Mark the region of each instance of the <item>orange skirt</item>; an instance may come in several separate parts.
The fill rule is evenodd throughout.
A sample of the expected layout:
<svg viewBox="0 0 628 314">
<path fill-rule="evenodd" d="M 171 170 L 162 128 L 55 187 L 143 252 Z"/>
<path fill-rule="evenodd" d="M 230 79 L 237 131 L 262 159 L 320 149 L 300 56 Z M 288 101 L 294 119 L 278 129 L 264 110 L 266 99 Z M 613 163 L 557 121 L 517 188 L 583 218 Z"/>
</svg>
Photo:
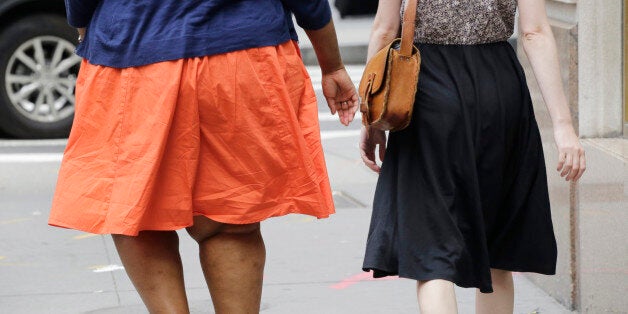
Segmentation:
<svg viewBox="0 0 628 314">
<path fill-rule="evenodd" d="M 275 47 L 254 48 L 217 55 L 164 62 L 138 67 L 119 69 L 82 63 L 76 87 L 76 110 L 74 122 L 62 162 L 49 220 L 50 225 L 81 230 L 92 233 L 136 235 L 142 230 L 174 230 L 193 225 L 193 215 L 202 215 L 219 222 L 234 224 L 255 223 L 270 217 L 296 213 L 324 218 L 335 212 L 320 139 L 317 104 L 311 81 L 302 62 L 296 43 L 290 41 Z"/>
</svg>

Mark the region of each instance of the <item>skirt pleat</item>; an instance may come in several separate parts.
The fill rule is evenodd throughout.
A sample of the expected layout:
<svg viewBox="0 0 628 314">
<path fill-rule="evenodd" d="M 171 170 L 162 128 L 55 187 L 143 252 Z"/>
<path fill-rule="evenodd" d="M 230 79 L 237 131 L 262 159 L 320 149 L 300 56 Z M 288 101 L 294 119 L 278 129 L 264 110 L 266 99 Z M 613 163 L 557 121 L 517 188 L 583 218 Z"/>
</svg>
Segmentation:
<svg viewBox="0 0 628 314">
<path fill-rule="evenodd" d="M 365 271 L 373 270 L 375 277 L 394 275 L 418 280 L 445 279 L 464 287 L 477 287 L 483 292 L 492 292 L 490 268 L 515 271 L 551 274 L 555 273 L 557 250 L 552 224 L 542 144 L 524 74 L 512 47 L 505 42 L 477 45 L 443 45 L 421 44 L 422 64 L 412 121 L 407 129 L 390 133 L 388 145 L 376 189 L 371 223 L 363 267 Z"/>
<path fill-rule="evenodd" d="M 204 57 L 177 60 L 121 69 L 92 65 L 86 59 L 82 64 L 77 83 L 75 120 L 61 166 L 49 221 L 51 225 L 92 232 L 134 235 L 143 230 L 174 230 L 191 226 L 195 215 L 202 215 L 219 222 L 235 224 L 255 223 L 270 217 L 296 213 L 324 218 L 335 212 L 320 137 L 316 96 L 296 44 L 290 41 L 278 46 L 255 48 Z"/>
</svg>

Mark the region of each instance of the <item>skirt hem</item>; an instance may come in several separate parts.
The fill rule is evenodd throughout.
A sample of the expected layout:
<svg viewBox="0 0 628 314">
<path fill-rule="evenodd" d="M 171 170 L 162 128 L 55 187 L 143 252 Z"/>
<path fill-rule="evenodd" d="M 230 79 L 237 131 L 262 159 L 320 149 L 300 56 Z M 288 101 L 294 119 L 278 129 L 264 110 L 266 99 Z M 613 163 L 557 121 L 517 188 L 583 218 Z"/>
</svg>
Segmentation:
<svg viewBox="0 0 628 314">
<path fill-rule="evenodd" d="M 419 275 L 413 274 L 409 274 L 397 272 L 385 271 L 379 268 L 375 267 L 364 267 L 362 270 L 366 272 L 373 271 L 373 278 L 380 278 L 390 276 L 398 276 L 402 278 L 419 281 L 437 280 L 437 279 L 449 281 L 455 284 L 456 286 L 464 288 L 475 288 L 479 289 L 483 293 L 492 293 L 493 291 L 492 286 L 482 288 L 478 285 L 473 284 L 469 283 L 464 283 L 459 280 L 455 280 L 453 274 L 433 273 Z"/>
<path fill-rule="evenodd" d="M 67 229 L 71 229 L 88 233 L 105 235 L 106 234 L 114 234 L 130 236 L 137 236 L 142 231 L 174 231 L 193 226 L 193 223 L 168 226 L 141 226 L 143 227 L 124 230 L 116 230 L 108 228 L 100 228 L 96 229 L 86 228 L 78 224 L 73 224 L 51 219 L 48 221 L 48 225 Z M 322 215 L 318 215 L 296 212 L 287 212 L 283 213 L 276 213 L 257 219 L 252 219 L 248 221 L 215 218 L 205 214 L 194 214 L 194 216 L 204 216 L 214 221 L 225 224 L 232 224 L 237 225 L 258 223 L 266 220 L 272 218 L 285 216 L 291 214 L 298 214 L 316 217 L 318 219 L 325 219 L 330 217 L 334 212 Z"/>
</svg>

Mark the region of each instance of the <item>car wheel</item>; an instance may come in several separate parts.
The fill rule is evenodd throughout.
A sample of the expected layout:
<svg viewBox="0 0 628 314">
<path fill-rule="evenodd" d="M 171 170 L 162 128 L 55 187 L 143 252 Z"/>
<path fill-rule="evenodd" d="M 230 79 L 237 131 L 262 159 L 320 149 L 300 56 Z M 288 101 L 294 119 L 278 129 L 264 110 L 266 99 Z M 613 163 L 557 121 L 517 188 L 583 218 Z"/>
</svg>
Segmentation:
<svg viewBox="0 0 628 314">
<path fill-rule="evenodd" d="M 76 31 L 67 25 L 63 16 L 44 14 L 27 17 L 10 24 L 0 35 L 0 128 L 10 135 L 22 138 L 52 138 L 68 136 L 74 114 L 74 90 L 81 60 L 74 52 L 76 43 Z"/>
</svg>

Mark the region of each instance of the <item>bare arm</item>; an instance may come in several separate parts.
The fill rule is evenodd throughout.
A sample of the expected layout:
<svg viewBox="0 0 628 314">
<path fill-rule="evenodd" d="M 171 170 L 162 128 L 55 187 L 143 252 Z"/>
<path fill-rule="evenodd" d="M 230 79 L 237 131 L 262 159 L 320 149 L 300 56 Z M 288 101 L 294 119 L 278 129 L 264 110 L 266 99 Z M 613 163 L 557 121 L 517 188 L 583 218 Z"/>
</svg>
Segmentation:
<svg viewBox="0 0 628 314">
<path fill-rule="evenodd" d="M 305 30 L 311 42 L 317 57 L 322 73 L 322 83 L 323 93 L 326 99 L 332 114 L 338 113 L 340 121 L 343 125 L 348 125 L 353 119 L 358 107 L 358 96 L 354 85 L 343 64 L 340 54 L 336 35 L 333 20 L 330 20 L 328 24 L 321 28 L 316 30 Z"/>
<path fill-rule="evenodd" d="M 374 22 L 370 37 L 367 56 L 368 61 L 372 56 L 397 37 L 399 31 L 401 20 L 400 12 L 401 6 L 401 0 L 380 0 Z"/>
<path fill-rule="evenodd" d="M 317 30 L 304 30 L 310 39 L 314 49 L 323 74 L 330 73 L 338 70 L 344 68 L 339 51 L 339 49 L 333 21 L 332 19 L 328 24 L 322 28 Z"/>
<path fill-rule="evenodd" d="M 586 167 L 586 161 L 583 149 L 575 132 L 561 78 L 556 43 L 548 21 L 545 6 L 545 0 L 518 0 L 521 33 L 520 40 L 531 64 L 553 124 L 555 141 L 559 152 L 559 163 L 556 169 L 568 180 L 576 181 L 581 177 Z"/>
<path fill-rule="evenodd" d="M 398 36 L 401 20 L 400 12 L 401 6 L 401 0 L 380 0 L 371 33 L 368 49 L 367 60 L 371 60 L 369 59 Z M 379 172 L 380 168 L 376 160 L 375 151 L 378 150 L 379 159 L 383 161 L 385 155 L 386 145 L 386 132 L 368 127 L 363 126 L 360 139 L 360 149 L 361 157 L 365 165 L 375 172 Z"/>
</svg>

